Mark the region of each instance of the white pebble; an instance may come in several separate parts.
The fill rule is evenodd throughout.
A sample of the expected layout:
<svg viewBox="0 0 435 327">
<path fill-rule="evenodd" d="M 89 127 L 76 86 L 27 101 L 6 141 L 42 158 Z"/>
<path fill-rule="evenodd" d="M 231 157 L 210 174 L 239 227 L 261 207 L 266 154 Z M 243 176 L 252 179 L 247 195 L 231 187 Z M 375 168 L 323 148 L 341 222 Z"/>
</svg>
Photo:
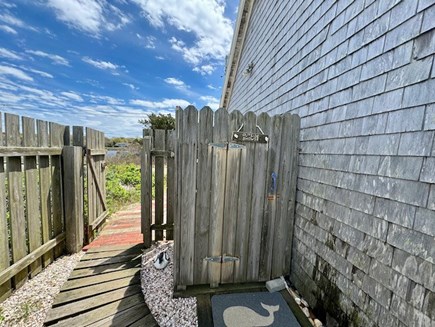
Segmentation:
<svg viewBox="0 0 435 327">
<path fill-rule="evenodd" d="M 142 285 L 145 301 L 154 317 L 160 326 L 165 327 L 180 326 L 178 327 L 191 326 L 198 326 L 196 308 L 196 298 L 180 298 L 176 299 L 172 298 L 173 292 L 173 242 L 160 242 L 159 245 L 153 247 L 152 250 L 144 254 L 142 258 L 142 268 L 141 275 Z M 158 271 L 153 264 L 153 259 L 156 254 L 167 249 L 170 259 L 168 266 L 164 269 Z"/>
</svg>

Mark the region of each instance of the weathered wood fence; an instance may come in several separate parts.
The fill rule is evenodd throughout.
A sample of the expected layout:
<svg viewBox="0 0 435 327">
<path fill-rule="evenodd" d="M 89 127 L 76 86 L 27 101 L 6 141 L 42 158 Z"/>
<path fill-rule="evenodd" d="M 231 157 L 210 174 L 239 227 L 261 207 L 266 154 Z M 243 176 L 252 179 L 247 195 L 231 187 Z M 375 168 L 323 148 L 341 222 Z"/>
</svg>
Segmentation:
<svg viewBox="0 0 435 327">
<path fill-rule="evenodd" d="M 223 283 L 239 283 L 266 280 L 289 273 L 291 257 L 296 187 L 299 131 L 300 120 L 298 116 L 288 114 L 272 117 L 264 113 L 257 117 L 252 111 L 244 115 L 237 111 L 230 113 L 222 109 L 214 112 L 208 107 L 199 111 L 191 106 L 184 110 L 178 109 L 176 115 L 176 130 L 166 134 L 166 141 L 157 141 L 157 135 L 165 133 L 156 131 L 156 138 L 145 136 L 142 172 L 145 182 L 143 186 L 143 225 L 144 239 L 151 243 L 152 191 L 152 154 L 164 154 L 168 161 L 167 194 L 170 203 L 167 207 L 168 216 L 174 217 L 174 239 L 175 243 L 174 276 L 176 289 L 181 290 L 190 285 L 210 284 L 213 288 Z M 155 187 L 155 212 L 162 211 L 163 196 Z M 156 160 L 155 177 L 158 185 L 157 166 L 164 166 Z M 155 226 L 160 228 L 162 224 L 156 213 Z M 170 230 L 170 219 L 163 226 Z M 160 234 L 154 239 L 162 239 Z M 165 149 L 159 144 L 166 144 Z M 173 160 L 174 166 L 169 166 Z"/>
<path fill-rule="evenodd" d="M 174 174 L 175 170 L 174 155 L 174 131 L 144 129 L 143 149 L 141 165 L 141 187 L 142 205 L 141 209 L 142 221 L 142 230 L 145 247 L 149 247 L 152 241 L 163 240 L 173 240 L 174 202 Z"/>
<path fill-rule="evenodd" d="M 76 252 L 82 249 L 85 234 L 91 236 L 90 228 L 95 228 L 104 211 L 105 182 L 104 171 L 104 134 L 88 128 L 86 132 L 86 143 L 82 127 L 73 127 L 73 133 L 71 138 L 70 127 L 40 120 L 9 114 L 0 114 L 0 300 L 6 298 L 14 288 L 18 288 L 30 277 L 35 275 L 66 251 Z M 101 189 L 101 198 L 97 200 L 97 184 Z M 84 154 L 86 154 L 90 163 L 85 165 Z M 83 184 L 87 184 L 87 191 L 83 191 Z M 85 170 L 91 170 L 86 175 Z"/>
</svg>

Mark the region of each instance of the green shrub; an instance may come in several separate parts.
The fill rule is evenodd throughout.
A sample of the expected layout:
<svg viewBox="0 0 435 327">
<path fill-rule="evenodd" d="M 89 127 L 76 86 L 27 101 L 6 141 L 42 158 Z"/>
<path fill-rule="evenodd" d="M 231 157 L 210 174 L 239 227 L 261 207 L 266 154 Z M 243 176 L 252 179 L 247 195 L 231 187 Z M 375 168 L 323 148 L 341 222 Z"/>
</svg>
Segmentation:
<svg viewBox="0 0 435 327">
<path fill-rule="evenodd" d="M 140 201 L 140 187 L 141 179 L 140 166 L 132 163 L 127 164 L 109 164 L 106 168 L 106 196 L 109 213 L 115 212 L 123 206 Z"/>
</svg>

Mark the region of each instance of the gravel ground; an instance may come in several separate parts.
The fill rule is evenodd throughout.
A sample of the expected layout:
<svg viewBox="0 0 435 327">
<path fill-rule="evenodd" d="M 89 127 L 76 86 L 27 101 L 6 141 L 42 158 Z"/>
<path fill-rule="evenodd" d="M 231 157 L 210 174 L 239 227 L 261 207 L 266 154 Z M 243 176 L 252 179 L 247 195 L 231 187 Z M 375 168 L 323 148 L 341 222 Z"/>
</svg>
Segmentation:
<svg viewBox="0 0 435 327">
<path fill-rule="evenodd" d="M 143 255 L 142 260 L 142 288 L 146 302 L 156 320 L 161 327 L 171 327 L 175 326 L 179 327 L 188 326 L 198 326 L 196 310 L 196 298 L 180 298 L 176 299 L 172 298 L 173 288 L 173 242 L 159 242 L 159 244 L 153 247 L 151 251 Z M 166 268 L 162 270 L 157 270 L 153 265 L 153 260 L 157 254 L 167 249 L 170 258 L 170 262 Z"/>
<path fill-rule="evenodd" d="M 27 282 L 20 288 L 14 292 L 10 297 L 0 304 L 0 326 L 22 326 L 31 327 L 42 326 L 48 311 L 55 297 L 59 292 L 61 287 L 72 271 L 83 254 L 82 252 L 73 255 L 61 257 L 51 264 L 35 277 Z"/>
</svg>

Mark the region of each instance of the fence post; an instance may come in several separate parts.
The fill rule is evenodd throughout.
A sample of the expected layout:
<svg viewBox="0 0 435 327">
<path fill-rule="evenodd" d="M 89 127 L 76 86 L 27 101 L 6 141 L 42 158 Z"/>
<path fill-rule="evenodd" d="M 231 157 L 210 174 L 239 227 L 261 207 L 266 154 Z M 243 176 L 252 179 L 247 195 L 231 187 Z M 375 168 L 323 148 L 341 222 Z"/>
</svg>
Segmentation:
<svg viewBox="0 0 435 327">
<path fill-rule="evenodd" d="M 148 248 L 151 246 L 151 230 L 152 208 L 152 177 L 151 140 L 151 136 L 145 136 L 143 139 L 143 148 L 141 158 L 141 225 L 141 229 L 143 236 L 144 246 Z"/>
<path fill-rule="evenodd" d="M 64 197 L 65 219 L 66 249 L 68 253 L 77 253 L 82 249 L 84 237 L 83 210 L 83 160 L 82 147 L 78 146 L 65 146 L 62 151 L 63 167 Z"/>
</svg>

